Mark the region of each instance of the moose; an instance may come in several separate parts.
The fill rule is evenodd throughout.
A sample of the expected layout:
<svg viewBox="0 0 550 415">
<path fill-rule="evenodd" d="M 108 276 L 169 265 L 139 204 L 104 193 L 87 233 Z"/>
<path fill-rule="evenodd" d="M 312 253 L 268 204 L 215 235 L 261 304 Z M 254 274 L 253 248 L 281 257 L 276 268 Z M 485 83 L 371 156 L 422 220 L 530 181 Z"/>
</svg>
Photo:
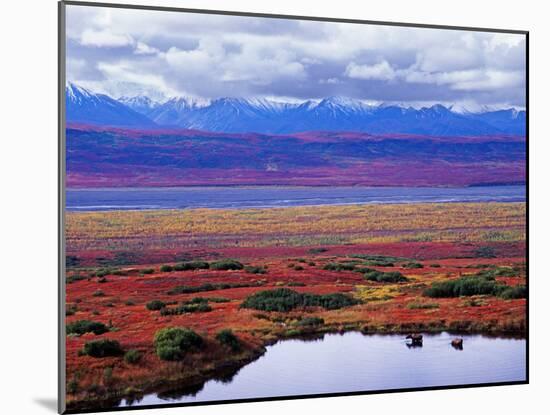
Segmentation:
<svg viewBox="0 0 550 415">
<path fill-rule="evenodd" d="M 415 333 L 411 333 L 406 336 L 406 339 L 411 341 L 410 345 L 414 347 L 421 346 L 422 346 L 423 342 L 423 336 L 420 334 Z"/>
<path fill-rule="evenodd" d="M 463 339 L 461 338 L 456 338 L 451 341 L 451 346 L 456 349 L 458 350 L 462 350 L 463 348 Z"/>
</svg>

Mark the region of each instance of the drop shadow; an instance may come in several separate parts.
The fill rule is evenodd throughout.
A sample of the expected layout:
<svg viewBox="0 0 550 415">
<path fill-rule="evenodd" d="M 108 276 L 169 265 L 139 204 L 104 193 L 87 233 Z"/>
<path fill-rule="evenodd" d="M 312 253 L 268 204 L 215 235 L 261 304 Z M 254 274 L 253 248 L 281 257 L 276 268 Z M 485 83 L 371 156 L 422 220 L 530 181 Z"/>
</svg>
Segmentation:
<svg viewBox="0 0 550 415">
<path fill-rule="evenodd" d="M 57 413 L 57 399 L 51 398 L 33 398 L 34 402 L 46 409 L 52 412 Z"/>
</svg>

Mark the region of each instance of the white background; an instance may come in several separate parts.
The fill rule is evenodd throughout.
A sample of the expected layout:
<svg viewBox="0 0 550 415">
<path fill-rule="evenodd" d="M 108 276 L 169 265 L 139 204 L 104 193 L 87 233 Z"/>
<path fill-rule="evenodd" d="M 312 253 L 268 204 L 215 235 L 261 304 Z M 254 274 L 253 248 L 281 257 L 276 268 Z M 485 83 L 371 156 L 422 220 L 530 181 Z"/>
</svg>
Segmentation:
<svg viewBox="0 0 550 415">
<path fill-rule="evenodd" d="M 57 6 L 55 0 L 12 0 L 3 2 L 0 14 L 0 58 L 1 88 L 0 171 L 2 180 L 0 211 L 0 308 L 1 328 L 0 343 L 0 406 L 2 414 L 54 414 L 56 402 L 57 364 L 56 324 L 57 284 L 56 264 L 57 246 L 56 220 L 57 174 L 57 42 Z M 217 406 L 162 410 L 167 413 L 243 415 L 247 414 L 314 413 L 342 413 L 346 411 L 371 414 L 404 412 L 426 414 L 476 414 L 487 413 L 510 414 L 547 412 L 550 389 L 548 357 L 550 292 L 548 266 L 550 248 L 546 244 L 548 225 L 547 183 L 550 134 L 548 130 L 550 119 L 547 105 L 550 79 L 548 14 L 543 1 L 472 0 L 395 0 L 373 1 L 345 0 L 326 1 L 316 0 L 171 0 L 133 1 L 142 4 L 393 21 L 530 30 L 531 131 L 530 135 L 531 307 L 531 385 L 523 386 L 455 390 Z M 145 415 L 153 411 L 140 411 Z"/>
</svg>

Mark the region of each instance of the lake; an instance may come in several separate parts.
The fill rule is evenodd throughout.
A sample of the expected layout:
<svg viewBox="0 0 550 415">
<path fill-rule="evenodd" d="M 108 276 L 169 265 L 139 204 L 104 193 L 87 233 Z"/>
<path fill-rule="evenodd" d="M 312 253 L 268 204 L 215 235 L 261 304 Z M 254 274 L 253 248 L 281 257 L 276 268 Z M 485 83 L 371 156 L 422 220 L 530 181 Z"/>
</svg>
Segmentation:
<svg viewBox="0 0 550 415">
<path fill-rule="evenodd" d="M 120 188 L 98 189 L 66 189 L 66 209 L 70 211 L 134 210 L 153 209 L 221 208 L 226 209 L 281 207 L 319 205 L 380 204 L 391 203 L 479 202 L 512 202 L 525 201 L 526 195 L 525 186 L 487 186 L 456 188 L 422 187 L 285 187 L 275 186 L 253 187 L 189 187 L 167 188 Z"/>
<path fill-rule="evenodd" d="M 526 380 L 526 339 L 462 335 L 464 341 L 463 350 L 454 349 L 449 343 L 455 337 L 447 332 L 424 335 L 423 347 L 408 347 L 403 335 L 364 335 L 358 332 L 349 332 L 344 334 L 327 334 L 321 339 L 311 341 L 297 340 L 285 340 L 268 347 L 266 353 L 257 360 L 247 365 L 231 377 L 206 382 L 203 386 L 192 391 L 176 391 L 169 393 L 145 395 L 140 401 L 122 401 L 120 406 L 177 403 L 331 393 L 385 390 L 393 389 L 519 381 Z"/>
</svg>

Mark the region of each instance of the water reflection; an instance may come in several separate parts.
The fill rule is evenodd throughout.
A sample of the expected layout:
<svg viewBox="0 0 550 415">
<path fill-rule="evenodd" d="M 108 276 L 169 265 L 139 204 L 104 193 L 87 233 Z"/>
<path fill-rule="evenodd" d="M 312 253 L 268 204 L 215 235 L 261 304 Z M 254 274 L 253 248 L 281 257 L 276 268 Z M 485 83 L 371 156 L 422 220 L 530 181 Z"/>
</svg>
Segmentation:
<svg viewBox="0 0 550 415">
<path fill-rule="evenodd" d="M 526 368 L 525 360 L 526 348 L 524 339 L 467 335 L 461 336 L 462 342 L 454 342 L 458 339 L 448 333 L 424 334 L 421 341 L 405 340 L 403 335 L 366 335 L 354 333 L 318 335 L 299 339 L 286 340 L 267 347 L 267 352 L 257 360 L 240 369 L 229 369 L 219 374 L 216 378 L 194 386 L 123 400 L 121 406 L 177 403 L 331 393 L 484 383 L 518 381 L 525 380 Z"/>
</svg>

